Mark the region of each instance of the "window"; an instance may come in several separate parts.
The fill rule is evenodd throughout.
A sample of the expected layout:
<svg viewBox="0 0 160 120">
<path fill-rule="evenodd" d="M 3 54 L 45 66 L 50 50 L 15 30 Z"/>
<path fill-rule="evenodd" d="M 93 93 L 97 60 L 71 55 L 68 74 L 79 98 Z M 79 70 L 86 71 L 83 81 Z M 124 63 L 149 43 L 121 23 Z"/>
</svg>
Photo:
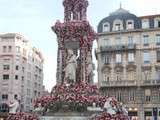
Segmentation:
<svg viewBox="0 0 160 120">
<path fill-rule="evenodd" d="M 150 56 L 149 52 L 144 52 L 143 55 L 143 59 L 144 63 L 149 63 L 150 61 Z"/>
<path fill-rule="evenodd" d="M 160 18 L 155 18 L 154 22 L 154 26 L 155 28 L 159 28 L 160 26 Z"/>
<path fill-rule="evenodd" d="M 120 24 L 115 24 L 115 29 L 116 31 L 120 31 L 120 26 L 121 28 Z"/>
<path fill-rule="evenodd" d="M 151 93 L 150 89 L 146 89 L 145 92 L 145 100 L 146 102 L 150 102 L 151 100 Z"/>
<path fill-rule="evenodd" d="M 38 75 L 35 74 L 35 80 L 37 80 L 38 79 Z"/>
<path fill-rule="evenodd" d="M 16 70 L 19 70 L 19 66 L 17 64 L 16 66 Z"/>
<path fill-rule="evenodd" d="M 8 95 L 6 94 L 2 94 L 2 100 L 8 100 Z"/>
<path fill-rule="evenodd" d="M 14 98 L 16 98 L 17 100 L 18 96 L 17 93 L 16 95 L 15 93 Z"/>
<path fill-rule="evenodd" d="M 159 81 L 160 81 L 160 70 L 157 70 L 156 73 L 156 80 Z"/>
<path fill-rule="evenodd" d="M 127 80 L 132 80 L 130 81 L 135 80 L 136 76 L 135 71 L 129 71 L 127 74 Z"/>
<path fill-rule="evenodd" d="M 144 19 L 143 21 L 142 19 L 142 28 L 144 29 L 149 28 L 149 20 L 148 19 Z"/>
<path fill-rule="evenodd" d="M 107 32 L 110 31 L 110 27 L 109 23 L 104 23 L 103 26 L 103 32 Z"/>
<path fill-rule="evenodd" d="M 26 56 L 26 51 L 27 53 L 26 49 L 23 49 L 23 55 Z"/>
<path fill-rule="evenodd" d="M 104 81 L 109 81 L 109 77 L 108 74 L 104 74 Z"/>
<path fill-rule="evenodd" d="M 5 46 L 3 46 L 3 52 L 7 52 L 7 47 Z"/>
<path fill-rule="evenodd" d="M 40 97 L 40 92 L 38 92 L 38 97 Z"/>
<path fill-rule="evenodd" d="M 27 95 L 30 96 L 30 89 L 27 89 Z"/>
<path fill-rule="evenodd" d="M 130 36 L 128 38 L 128 45 L 133 45 L 133 38 L 134 37 Z"/>
<path fill-rule="evenodd" d="M 19 53 L 20 53 L 20 46 L 16 46 L 16 52 Z"/>
<path fill-rule="evenodd" d="M 103 63 L 105 64 L 109 64 L 110 63 L 110 59 L 109 55 L 104 55 L 103 58 Z"/>
<path fill-rule="evenodd" d="M 143 78 L 144 82 L 148 83 L 148 80 L 151 80 L 151 71 L 149 70 L 144 70 L 143 73 Z"/>
<path fill-rule="evenodd" d="M 120 37 L 117 37 L 116 40 L 116 45 L 122 45 L 122 42 Z"/>
<path fill-rule="evenodd" d="M 20 61 L 20 56 L 18 55 L 16 55 L 16 61 Z"/>
<path fill-rule="evenodd" d="M 123 30 L 123 21 L 119 19 L 116 19 L 113 23 L 113 31 L 118 31 Z"/>
<path fill-rule="evenodd" d="M 148 35 L 144 35 L 143 38 L 143 42 L 144 46 L 148 46 L 149 44 L 149 36 Z"/>
<path fill-rule="evenodd" d="M 120 74 L 119 76 L 118 74 L 116 78 L 118 82 L 120 80 L 121 80 Z"/>
<path fill-rule="evenodd" d="M 129 101 L 135 101 L 135 91 L 131 90 L 129 92 Z"/>
<path fill-rule="evenodd" d="M 24 81 L 24 76 L 22 76 L 22 81 Z"/>
<path fill-rule="evenodd" d="M 110 39 L 102 39 L 101 46 L 105 46 L 103 47 L 108 46 L 110 45 L 109 40 Z"/>
<path fill-rule="evenodd" d="M 9 75 L 8 74 L 4 74 L 3 76 L 3 80 L 9 80 Z"/>
<path fill-rule="evenodd" d="M 27 80 L 27 85 L 29 88 L 31 84 L 29 83 L 31 83 L 30 80 Z"/>
<path fill-rule="evenodd" d="M 157 24 L 158 24 L 158 27 L 160 27 L 160 19 Z"/>
<path fill-rule="evenodd" d="M 22 68 L 22 72 L 24 72 L 25 68 L 23 66 Z"/>
<path fill-rule="evenodd" d="M 157 51 L 157 62 L 160 62 L 160 51 Z"/>
<path fill-rule="evenodd" d="M 30 79 L 31 79 L 31 72 L 27 72 L 27 78 Z"/>
<path fill-rule="evenodd" d="M 151 96 L 146 96 L 145 99 L 146 102 L 150 102 L 151 100 Z"/>
<path fill-rule="evenodd" d="M 159 45 L 160 45 L 160 34 L 157 34 L 156 37 L 156 44 Z"/>
<path fill-rule="evenodd" d="M 12 46 L 8 46 L 8 52 L 11 52 L 12 50 Z"/>
<path fill-rule="evenodd" d="M 120 102 L 122 102 L 122 97 L 123 99 L 122 94 L 120 90 L 118 93 L 117 91 L 117 100 Z"/>
<path fill-rule="evenodd" d="M 104 39 L 104 44 L 105 46 L 109 46 L 110 44 L 109 43 L 109 39 Z"/>
<path fill-rule="evenodd" d="M 123 80 L 123 72 L 121 71 L 117 71 L 116 69 L 116 74 L 114 80 L 120 81 Z M 118 69 L 119 69 L 119 68 L 118 67 Z"/>
<path fill-rule="evenodd" d="M 134 27 L 133 21 L 132 20 L 128 20 L 130 21 L 127 21 L 127 27 L 128 31 L 129 29 L 133 29 Z"/>
<path fill-rule="evenodd" d="M 134 62 L 134 53 L 128 53 L 128 62 Z"/>
<path fill-rule="evenodd" d="M 7 58 L 4 58 L 3 61 L 4 63 L 9 62 L 10 62 L 11 59 Z"/>
<path fill-rule="evenodd" d="M 15 79 L 18 80 L 18 75 L 15 75 Z"/>
<path fill-rule="evenodd" d="M 3 65 L 3 70 L 9 70 L 10 68 L 10 66 L 8 65 Z"/>
<path fill-rule="evenodd" d="M 122 63 L 122 58 L 121 54 L 117 53 L 119 54 L 116 54 L 116 63 Z"/>
<path fill-rule="evenodd" d="M 37 91 L 35 90 L 34 92 L 34 96 L 37 96 Z"/>
<path fill-rule="evenodd" d="M 157 102 L 158 100 L 158 93 L 156 89 L 152 91 L 152 101 L 153 101 Z"/>
<path fill-rule="evenodd" d="M 37 83 L 35 81 L 34 85 L 36 89 L 37 87 Z"/>
</svg>

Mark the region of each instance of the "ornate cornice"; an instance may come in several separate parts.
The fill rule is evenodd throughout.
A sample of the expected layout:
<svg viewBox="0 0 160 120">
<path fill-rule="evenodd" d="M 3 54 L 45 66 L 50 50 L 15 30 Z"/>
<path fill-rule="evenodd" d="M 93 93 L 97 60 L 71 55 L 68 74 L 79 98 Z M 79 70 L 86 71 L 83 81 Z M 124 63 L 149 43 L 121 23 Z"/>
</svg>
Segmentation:
<svg viewBox="0 0 160 120">
<path fill-rule="evenodd" d="M 103 73 L 105 71 L 110 72 L 112 68 L 111 69 L 110 65 L 104 65 L 101 70 Z"/>
<path fill-rule="evenodd" d="M 136 71 L 137 66 L 134 64 L 129 64 L 126 66 L 127 72 L 130 71 Z"/>
<path fill-rule="evenodd" d="M 124 67 L 123 66 L 122 64 L 116 64 L 114 68 L 115 72 L 123 72 Z"/>
<path fill-rule="evenodd" d="M 155 65 L 155 68 L 157 71 L 160 70 L 160 65 Z"/>
<path fill-rule="evenodd" d="M 90 44 L 92 44 L 93 40 L 95 40 L 97 37 L 96 33 L 94 31 L 90 25 L 88 21 L 73 21 L 61 23 L 60 21 L 57 21 L 55 25 L 55 26 L 52 27 L 53 31 L 57 34 L 58 38 L 60 38 L 59 40 L 62 42 L 73 42 L 71 41 L 76 42 L 76 41 L 81 43 L 80 44 L 80 45 L 87 44 L 85 43 Z"/>
<path fill-rule="evenodd" d="M 141 67 L 143 72 L 146 71 L 151 71 L 152 67 L 151 65 L 145 65 Z"/>
</svg>

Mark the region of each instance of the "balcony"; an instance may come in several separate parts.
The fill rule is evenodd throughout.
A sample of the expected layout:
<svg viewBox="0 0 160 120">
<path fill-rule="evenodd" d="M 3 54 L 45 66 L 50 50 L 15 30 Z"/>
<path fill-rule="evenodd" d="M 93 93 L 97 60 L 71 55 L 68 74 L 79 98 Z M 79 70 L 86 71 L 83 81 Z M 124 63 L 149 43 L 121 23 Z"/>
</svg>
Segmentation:
<svg viewBox="0 0 160 120">
<path fill-rule="evenodd" d="M 122 51 L 135 50 L 136 48 L 136 44 L 130 44 L 126 45 L 128 44 L 122 44 L 124 45 L 120 45 L 108 46 L 101 46 L 100 49 L 101 52 L 111 52 L 118 51 Z"/>
<path fill-rule="evenodd" d="M 160 79 L 158 80 L 145 80 L 141 82 L 141 86 L 156 86 L 160 85 Z"/>
<path fill-rule="evenodd" d="M 121 80 L 117 81 L 102 81 L 100 85 L 100 87 L 123 87 L 132 86 L 136 86 L 137 85 L 137 81 L 135 80 Z"/>
</svg>

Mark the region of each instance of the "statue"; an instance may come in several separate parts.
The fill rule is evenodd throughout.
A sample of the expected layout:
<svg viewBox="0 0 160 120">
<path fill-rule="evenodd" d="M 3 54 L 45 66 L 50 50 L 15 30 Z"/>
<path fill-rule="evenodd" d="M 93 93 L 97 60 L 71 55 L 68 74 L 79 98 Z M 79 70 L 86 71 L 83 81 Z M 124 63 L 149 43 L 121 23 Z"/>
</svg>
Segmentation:
<svg viewBox="0 0 160 120">
<path fill-rule="evenodd" d="M 64 69 L 65 75 L 64 79 L 65 78 L 64 80 L 68 80 L 70 82 L 71 81 L 72 82 L 76 82 L 76 70 L 77 64 L 76 57 L 73 52 L 73 51 L 69 49 L 67 50 L 68 54 L 66 61 L 66 67 Z"/>
<path fill-rule="evenodd" d="M 41 106 L 41 103 L 38 103 L 38 107 L 34 109 L 34 112 L 37 114 L 42 114 L 44 110 L 44 107 Z"/>
<path fill-rule="evenodd" d="M 117 113 L 117 109 L 115 105 L 113 105 L 112 100 L 112 98 L 110 98 L 105 102 L 104 106 L 104 110 L 108 113 L 112 115 L 115 115 Z"/>
<path fill-rule="evenodd" d="M 126 106 L 121 103 L 120 104 L 119 108 L 120 107 L 118 110 L 120 112 L 127 116 L 128 116 L 128 112 L 126 108 Z"/>
<path fill-rule="evenodd" d="M 16 114 L 14 113 L 20 112 L 20 107 L 19 102 L 17 96 L 15 96 L 13 101 L 10 102 L 9 107 L 9 113 Z"/>
<path fill-rule="evenodd" d="M 93 70 L 95 70 L 95 67 L 92 61 L 91 52 L 89 52 L 87 56 L 87 71 L 88 81 L 89 83 L 93 81 L 93 77 L 94 75 Z"/>
</svg>

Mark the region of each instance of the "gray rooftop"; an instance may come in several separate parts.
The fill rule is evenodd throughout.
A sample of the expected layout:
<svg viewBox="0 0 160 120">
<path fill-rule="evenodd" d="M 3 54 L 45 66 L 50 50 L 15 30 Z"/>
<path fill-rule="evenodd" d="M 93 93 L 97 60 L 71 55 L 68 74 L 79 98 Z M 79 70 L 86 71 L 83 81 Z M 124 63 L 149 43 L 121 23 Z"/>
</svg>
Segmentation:
<svg viewBox="0 0 160 120">
<path fill-rule="evenodd" d="M 137 16 L 122 8 L 119 8 L 119 9 L 112 13 L 107 17 L 106 17 L 100 21 L 100 22 L 98 26 L 98 33 L 101 33 L 103 28 L 103 24 L 107 22 L 110 23 L 110 28 L 112 32 L 112 29 L 114 20 L 118 19 L 123 21 L 123 26 L 125 30 L 126 28 L 126 24 L 125 24 L 127 20 L 133 20 L 134 22 L 134 28 L 136 29 L 141 28 L 141 21 Z"/>
</svg>

